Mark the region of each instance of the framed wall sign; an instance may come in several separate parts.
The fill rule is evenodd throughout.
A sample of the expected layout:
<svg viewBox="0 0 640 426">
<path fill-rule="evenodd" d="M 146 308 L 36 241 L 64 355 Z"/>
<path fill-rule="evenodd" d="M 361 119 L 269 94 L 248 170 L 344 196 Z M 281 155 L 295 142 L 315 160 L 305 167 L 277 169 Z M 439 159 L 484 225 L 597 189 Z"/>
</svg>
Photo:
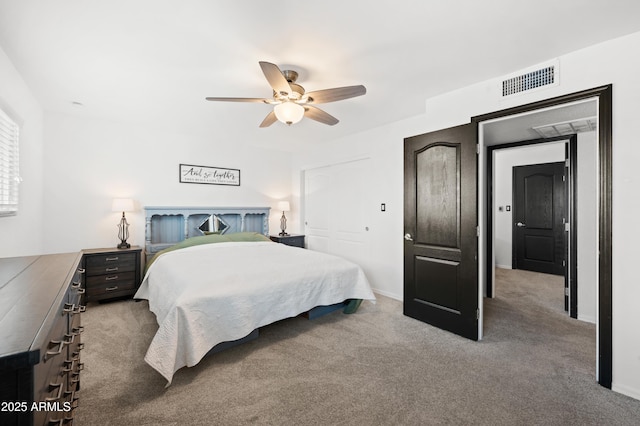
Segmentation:
<svg viewBox="0 0 640 426">
<path fill-rule="evenodd" d="M 189 183 L 206 184 L 223 185 L 240 186 L 240 170 L 236 169 L 221 168 L 184 164 L 179 164 L 179 178 L 181 183 Z"/>
</svg>

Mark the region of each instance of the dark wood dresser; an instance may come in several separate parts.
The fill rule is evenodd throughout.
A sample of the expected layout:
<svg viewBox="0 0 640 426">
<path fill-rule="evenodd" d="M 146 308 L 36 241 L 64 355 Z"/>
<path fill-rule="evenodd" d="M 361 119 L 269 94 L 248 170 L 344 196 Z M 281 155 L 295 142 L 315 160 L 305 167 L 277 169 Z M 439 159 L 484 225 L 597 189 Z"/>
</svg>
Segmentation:
<svg viewBox="0 0 640 426">
<path fill-rule="evenodd" d="M 82 253 L 70 253 L 0 259 L 0 425 L 68 425 L 73 423 L 74 410 L 77 406 L 81 372 L 83 365 L 80 361 L 81 344 L 81 313 L 85 309 L 80 303 L 83 287 L 83 271 L 80 267 Z"/>
<path fill-rule="evenodd" d="M 128 249 L 119 249 L 115 248 L 105 249 L 89 249 L 83 250 L 84 258 L 84 267 L 86 271 L 86 287 L 85 302 L 91 302 L 133 296 L 139 287 L 141 279 L 141 247 L 133 246 Z"/>
<path fill-rule="evenodd" d="M 280 235 L 271 235 L 270 238 L 272 241 L 280 243 L 291 246 L 296 247 L 304 248 L 305 235 L 289 234 L 284 236 Z"/>
</svg>

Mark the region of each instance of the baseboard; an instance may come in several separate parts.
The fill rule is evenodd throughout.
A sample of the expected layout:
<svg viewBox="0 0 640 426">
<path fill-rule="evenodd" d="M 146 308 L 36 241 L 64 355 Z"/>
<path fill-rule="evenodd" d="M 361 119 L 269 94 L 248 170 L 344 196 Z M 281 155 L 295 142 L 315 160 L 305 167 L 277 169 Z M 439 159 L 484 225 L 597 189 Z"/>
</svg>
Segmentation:
<svg viewBox="0 0 640 426">
<path fill-rule="evenodd" d="M 611 390 L 612 390 L 618 393 L 623 394 L 630 397 L 635 399 L 640 400 L 640 390 L 638 389 L 631 388 L 623 385 L 617 385 L 613 382 L 612 385 Z"/>
<path fill-rule="evenodd" d="M 596 324 L 596 318 L 591 316 L 585 316 L 578 314 L 578 315 L 577 319 L 581 321 L 590 323 L 595 324 Z"/>
<path fill-rule="evenodd" d="M 388 292 L 373 288 L 372 291 L 377 294 L 394 299 L 395 300 L 402 302 L 403 300 L 403 296 L 395 294 L 395 293 Z"/>
<path fill-rule="evenodd" d="M 496 268 L 507 269 L 513 269 L 512 266 L 513 265 L 500 265 L 496 264 L 495 266 Z"/>
</svg>

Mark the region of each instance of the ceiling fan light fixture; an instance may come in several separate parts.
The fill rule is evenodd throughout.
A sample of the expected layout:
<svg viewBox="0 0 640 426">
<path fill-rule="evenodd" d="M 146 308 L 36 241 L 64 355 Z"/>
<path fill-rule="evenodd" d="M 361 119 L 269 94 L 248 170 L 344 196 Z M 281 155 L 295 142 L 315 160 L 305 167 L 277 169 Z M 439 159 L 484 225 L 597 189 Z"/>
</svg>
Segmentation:
<svg viewBox="0 0 640 426">
<path fill-rule="evenodd" d="M 288 125 L 294 124 L 298 122 L 303 118 L 305 110 L 301 105 L 295 103 L 290 101 L 286 101 L 274 107 L 274 112 L 278 120 Z"/>
</svg>

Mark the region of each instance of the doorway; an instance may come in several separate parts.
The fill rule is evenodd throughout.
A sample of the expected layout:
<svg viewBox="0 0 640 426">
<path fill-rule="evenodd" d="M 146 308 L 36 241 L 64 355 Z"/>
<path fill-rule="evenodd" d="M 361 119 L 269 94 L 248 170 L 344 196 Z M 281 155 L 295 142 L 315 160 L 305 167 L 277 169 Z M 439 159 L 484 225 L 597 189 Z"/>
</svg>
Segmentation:
<svg viewBox="0 0 640 426">
<path fill-rule="evenodd" d="M 540 272 L 564 275 L 564 309 L 573 318 L 595 324 L 596 264 L 597 239 L 594 231 L 597 227 L 597 210 L 595 196 L 597 179 L 595 133 L 592 128 L 580 133 L 580 155 L 578 155 L 578 134 L 495 145 L 487 147 L 487 176 L 493 176 L 487 189 L 488 209 L 488 226 L 487 234 L 493 238 L 495 267 L 510 269 L 530 269 Z M 529 202 L 537 203 L 540 198 L 546 209 L 541 212 L 541 218 L 531 214 L 539 207 L 518 206 L 517 199 L 523 201 L 524 195 L 518 196 L 517 186 L 514 182 L 514 170 L 520 169 L 533 176 L 534 192 L 527 195 Z M 546 188 L 555 187 L 552 193 L 536 193 L 537 179 L 547 183 Z M 490 298 L 495 296 L 492 275 L 486 281 L 485 296 Z M 531 234 L 530 241 L 517 241 L 518 233 Z M 595 106 L 590 112 L 585 108 L 573 112 L 578 114 L 595 113 Z M 548 167 L 550 163 L 556 163 L 556 171 L 538 169 Z M 581 314 L 578 318 L 578 297 L 582 299 Z M 542 227 L 543 222 L 549 221 L 553 215 L 555 222 Z M 584 286 L 578 288 L 578 276 L 584 280 Z M 578 257 L 581 261 L 581 273 L 578 275 Z M 577 179 L 581 175 L 581 184 L 578 192 Z M 577 234 L 581 234 L 579 247 Z M 487 265 L 489 272 L 493 265 Z"/>
<path fill-rule="evenodd" d="M 597 339 L 596 376 L 599 384 L 611 389 L 612 361 L 612 305 L 611 290 L 612 286 L 611 195 L 611 178 L 612 174 L 611 151 L 612 136 L 611 125 L 611 102 L 612 87 L 609 85 L 573 94 L 550 99 L 472 118 L 472 122 L 478 123 L 480 128 L 492 122 L 527 116 L 538 112 L 549 111 L 575 104 L 595 102 L 598 123 L 597 134 L 598 179 L 597 196 L 598 211 L 597 216 L 598 250 L 597 263 Z M 480 237 L 479 244 L 483 249 L 479 250 L 480 288 L 484 288 L 494 280 L 493 266 L 495 261 L 492 234 L 486 231 L 492 226 L 489 220 L 491 207 L 486 197 L 489 183 L 486 172 L 486 164 L 487 147 L 483 139 L 483 132 L 479 130 L 479 215 Z M 479 303 L 482 318 L 482 299 Z M 484 292 L 480 292 L 479 299 L 483 298 Z"/>
</svg>

